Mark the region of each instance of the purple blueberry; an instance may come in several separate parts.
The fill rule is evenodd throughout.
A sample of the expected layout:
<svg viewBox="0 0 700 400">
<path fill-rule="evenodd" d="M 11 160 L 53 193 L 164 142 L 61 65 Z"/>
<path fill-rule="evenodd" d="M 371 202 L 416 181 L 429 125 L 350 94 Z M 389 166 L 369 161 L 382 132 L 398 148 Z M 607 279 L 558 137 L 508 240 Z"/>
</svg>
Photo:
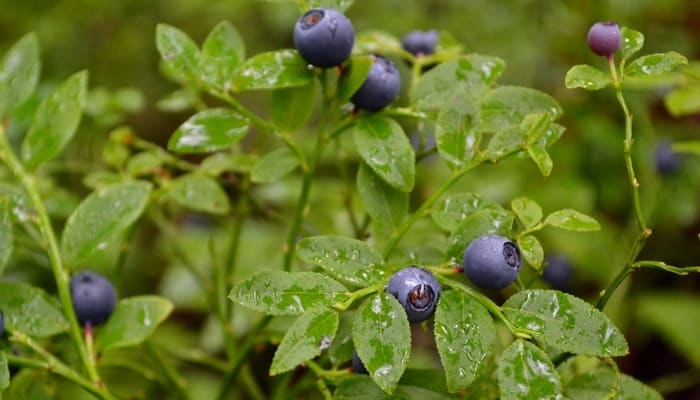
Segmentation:
<svg viewBox="0 0 700 400">
<path fill-rule="evenodd" d="M 566 256 L 559 254 L 545 256 L 545 263 L 542 275 L 543 280 L 549 284 L 553 289 L 565 291 L 569 289 L 573 276 L 574 271 L 570 261 Z"/>
<path fill-rule="evenodd" d="M 358 374 L 368 375 L 369 373 L 362 361 L 359 357 L 357 351 L 353 351 L 352 358 L 352 368 L 351 366 L 352 371 Z"/>
<path fill-rule="evenodd" d="M 434 313 L 439 298 L 441 293 L 441 286 L 430 272 L 417 267 L 411 266 L 402 269 L 393 274 L 386 287 L 385 291 L 395 297 L 404 308 L 410 323 L 416 323 L 421 322 L 431 317 Z"/>
<path fill-rule="evenodd" d="M 368 76 L 361 86 L 353 95 L 350 100 L 357 108 L 372 111 L 377 111 L 383 108 L 392 102 L 399 94 L 401 84 L 398 70 L 395 64 L 390 60 L 381 56 L 375 55 Z"/>
<path fill-rule="evenodd" d="M 434 53 L 438 39 L 438 32 L 435 30 L 423 31 L 419 30 L 415 30 L 405 35 L 402 39 L 402 48 L 415 56 L 429 55 Z"/>
<path fill-rule="evenodd" d="M 488 234 L 479 237 L 472 241 L 465 250 L 463 261 L 463 268 L 465 274 L 473 284 L 482 289 L 501 289 L 510 285 L 517 277 L 521 267 L 521 258 L 519 249 L 516 244 L 504 237 L 493 234 Z"/>
<path fill-rule="evenodd" d="M 596 22 L 590 29 L 587 36 L 588 45 L 595 54 L 602 56 L 609 56 L 615 53 L 619 48 L 621 44 L 621 35 L 619 27 L 616 22 Z"/>
<path fill-rule="evenodd" d="M 295 47 L 299 53 L 308 63 L 317 67 L 326 68 L 339 65 L 349 58 L 354 44 L 355 36 L 353 25 L 347 17 L 337 10 L 324 8 L 316 8 L 308 11 L 300 17 L 295 26 L 293 36 Z"/>
<path fill-rule="evenodd" d="M 87 270 L 76 274 L 70 279 L 70 289 L 73 305 L 78 321 L 81 326 L 85 326 L 89 323 L 92 327 L 104 323 L 111 315 L 116 305 L 116 293 L 112 284 L 108 279 L 101 275 L 92 271 Z"/>
<path fill-rule="evenodd" d="M 681 165 L 681 156 L 673 150 L 671 141 L 663 140 L 657 144 L 655 151 L 655 163 L 657 172 L 663 176 L 670 176 L 679 170 Z"/>
</svg>

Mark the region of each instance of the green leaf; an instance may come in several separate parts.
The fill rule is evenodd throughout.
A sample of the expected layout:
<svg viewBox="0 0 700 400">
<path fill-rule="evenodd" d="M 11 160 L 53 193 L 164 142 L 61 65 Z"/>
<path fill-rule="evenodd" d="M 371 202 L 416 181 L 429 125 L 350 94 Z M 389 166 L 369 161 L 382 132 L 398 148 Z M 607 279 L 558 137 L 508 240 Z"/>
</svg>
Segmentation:
<svg viewBox="0 0 700 400">
<path fill-rule="evenodd" d="M 293 369 L 300 364 L 321 354 L 324 347 L 322 343 L 334 337 L 339 325 L 339 316 L 337 312 L 332 310 L 320 308 L 309 310 L 297 319 L 287 331 L 276 351 L 270 367 L 270 375 L 273 376 Z"/>
<path fill-rule="evenodd" d="M 182 124 L 171 137 L 168 143 L 168 150 L 178 153 L 206 153 L 224 149 L 240 141 L 248 131 L 249 121 L 239 114 L 232 110 L 224 108 L 212 108 L 195 114 Z"/>
<path fill-rule="evenodd" d="M 283 147 L 267 153 L 257 160 L 251 171 L 251 181 L 257 183 L 266 183 L 278 181 L 290 173 L 299 165 L 299 161 L 296 155 L 287 147 Z"/>
<path fill-rule="evenodd" d="M 384 277 L 383 262 L 381 255 L 368 244 L 360 240 L 339 236 L 315 236 L 300 240 L 297 245 L 297 255 L 301 260 L 321 267 L 338 280 L 357 286 L 368 286 L 379 281 Z"/>
<path fill-rule="evenodd" d="M 695 114 L 700 112 L 700 85 L 688 85 L 676 89 L 669 92 L 664 98 L 665 105 L 670 114 L 676 117 Z"/>
<path fill-rule="evenodd" d="M 0 276 L 10 259 L 13 249 L 13 230 L 10 207 L 10 199 L 3 196 L 4 197 L 0 197 Z"/>
<path fill-rule="evenodd" d="M 525 197 L 519 197 L 511 200 L 511 207 L 513 211 L 523 224 L 528 228 L 532 227 L 541 221 L 543 215 L 541 207 L 532 199 Z"/>
<path fill-rule="evenodd" d="M 352 322 L 354 315 L 354 311 L 345 311 L 340 316 L 339 326 L 335 335 L 328 349 L 328 357 L 333 366 L 338 367 L 351 359 L 354 351 L 354 345 L 352 341 Z"/>
<path fill-rule="evenodd" d="M 406 192 L 410 192 L 414 186 L 415 174 L 415 157 L 413 149 L 401 126 L 392 119 L 377 115 L 370 115 L 357 121 L 354 131 L 354 138 L 358 151 L 363 159 L 374 172 L 387 183 L 396 189 Z"/>
<path fill-rule="evenodd" d="M 436 122 L 435 136 L 440 157 L 453 169 L 458 169 L 471 161 L 478 154 L 481 137 L 479 129 L 480 122 L 479 117 L 479 108 L 474 105 L 468 98 L 460 98 L 459 104 L 455 105 L 451 104 L 439 112 Z"/>
<path fill-rule="evenodd" d="M 457 228 L 448 239 L 447 258 L 461 259 L 466 248 L 472 240 L 482 235 L 491 233 L 509 237 L 514 219 L 513 214 L 506 210 L 500 209 L 484 209 L 475 212 L 462 221 Z"/>
<path fill-rule="evenodd" d="M 368 56 L 352 56 L 347 67 L 345 67 L 339 79 L 338 83 L 337 96 L 340 101 L 348 101 L 352 96 L 362 85 L 366 79 L 373 63 L 373 59 Z"/>
<path fill-rule="evenodd" d="M 583 355 L 603 357 L 613 357 L 628 354 L 628 348 L 625 338 L 607 316 L 588 303 L 574 296 L 554 290 L 526 290 L 518 293 L 509 298 L 502 307 L 506 316 L 516 327 L 534 332 L 535 338 L 539 341 L 560 350 Z"/>
<path fill-rule="evenodd" d="M 411 103 L 421 110 L 439 110 L 457 94 L 464 93 L 468 98 L 476 99 L 482 95 L 498 78 L 505 68 L 505 62 L 500 58 L 475 54 L 471 54 L 440 64 L 423 75 L 418 81 L 412 93 Z"/>
<path fill-rule="evenodd" d="M 355 316 L 352 334 L 357 353 L 374 381 L 384 392 L 393 393 L 406 367 L 410 356 L 411 344 L 411 337 L 409 325 L 405 311 L 399 302 L 391 295 L 384 292 L 380 292 L 370 297 L 358 310 Z"/>
<path fill-rule="evenodd" d="M 500 86 L 485 94 L 481 103 L 482 130 L 486 132 L 501 132 L 520 125 L 526 116 L 537 113 L 549 113 L 554 121 L 564 113 L 558 102 L 548 94 L 531 88 L 514 86 Z"/>
<path fill-rule="evenodd" d="M 258 54 L 245 61 L 237 70 L 233 80 L 233 91 L 237 92 L 249 90 L 268 89 L 274 89 L 307 85 L 313 80 L 314 76 L 313 69 L 308 68 L 306 61 L 294 50 L 288 49 L 281 50 Z"/>
<path fill-rule="evenodd" d="M 230 210 L 230 204 L 228 196 L 224 191 L 216 180 L 208 176 L 193 173 L 182 176 L 172 181 L 170 185 L 167 189 L 167 196 L 182 206 L 194 210 L 217 215 L 226 215 Z"/>
<path fill-rule="evenodd" d="M 245 59 L 245 44 L 239 33 L 233 24 L 228 21 L 222 21 L 213 28 L 203 43 L 199 68 L 203 79 L 216 87 L 220 90 L 227 91 L 236 69 Z"/>
<path fill-rule="evenodd" d="M 681 153 L 693 154 L 699 156 L 700 156 L 700 141 L 685 141 L 681 142 L 675 142 L 671 145 L 674 152 Z"/>
<path fill-rule="evenodd" d="M 357 187 L 358 193 L 367 213 L 372 219 L 374 223 L 382 229 L 387 229 L 392 232 L 398 228 L 407 215 L 409 207 L 409 197 L 408 193 L 395 189 L 382 180 L 372 169 L 363 162 L 358 169 L 357 182 Z"/>
<path fill-rule="evenodd" d="M 520 129 L 517 127 L 510 127 L 512 128 L 505 129 L 494 134 L 489 142 L 485 151 L 485 155 L 487 159 L 494 163 L 503 158 L 514 153 L 524 150 L 527 146 L 527 141 Z"/>
<path fill-rule="evenodd" d="M 271 112 L 272 120 L 278 129 L 284 132 L 295 132 L 302 128 L 307 122 L 313 111 L 318 91 L 317 87 L 316 80 L 312 80 L 308 85 L 298 87 L 277 89 L 273 91 L 271 101 Z"/>
<path fill-rule="evenodd" d="M 657 292 L 644 294 L 638 298 L 634 308 L 636 319 L 662 336 L 670 346 L 675 349 L 676 353 L 683 356 L 697 367 L 700 367 L 700 349 L 697 345 L 697 339 L 700 334 L 700 296 L 677 292 Z"/>
<path fill-rule="evenodd" d="M 539 241 L 535 236 L 531 235 L 527 235 L 517 239 L 518 246 L 523 256 L 529 265 L 538 271 L 541 268 L 544 256 L 544 252 L 542 247 Z"/>
<path fill-rule="evenodd" d="M 530 145 L 532 146 L 527 146 L 527 150 L 531 158 L 535 163 L 538 167 L 542 175 L 546 177 L 550 175 L 553 167 L 553 163 L 546 149 L 535 145 Z"/>
<path fill-rule="evenodd" d="M 439 301 L 435 316 L 435 322 L 434 331 L 436 344 L 445 373 L 448 387 L 450 392 L 454 392 L 467 388 L 480 374 L 485 360 L 491 356 L 495 342 L 496 330 L 493 321 L 488 312 L 480 303 L 469 296 L 455 290 L 451 290 L 443 293 Z"/>
<path fill-rule="evenodd" d="M 562 389 L 559 377 L 555 368 L 545 352 L 532 343 L 521 340 L 517 340 L 504 350 L 499 362 L 498 371 L 500 398 L 504 400 L 540 400 L 553 399 L 557 400 L 562 398 Z"/>
<path fill-rule="evenodd" d="M 536 145 L 541 143 L 543 148 L 546 142 L 545 139 L 552 124 L 552 115 L 548 112 L 539 112 L 537 113 L 526 115 L 520 125 L 521 132 L 527 140 L 528 145 Z"/>
<path fill-rule="evenodd" d="M 645 38 L 643 34 L 635 30 L 625 27 L 621 27 L 622 49 L 623 61 L 629 60 L 631 56 L 638 52 L 643 47 Z"/>
<path fill-rule="evenodd" d="M 365 30 L 357 34 L 354 46 L 354 53 L 359 54 L 383 54 L 400 52 L 402 50 L 402 46 L 400 40 L 390 33 L 385 31 L 375 30 Z"/>
<path fill-rule="evenodd" d="M 87 71 L 81 71 L 69 77 L 52 93 L 42 101 L 38 107 L 21 148 L 22 160 L 29 169 L 33 169 L 43 163 L 52 159 L 59 154 L 75 134 L 79 124 L 84 106 L 87 93 Z"/>
<path fill-rule="evenodd" d="M 575 231 L 595 231 L 600 229 L 600 225 L 596 220 L 589 216 L 572 209 L 561 209 L 563 210 L 556 211 L 547 216 L 544 223 L 555 227 Z"/>
<path fill-rule="evenodd" d="M 166 319 L 173 309 L 173 304 L 164 298 L 150 295 L 152 296 L 139 296 L 127 298 L 119 301 L 106 323 L 98 332 L 96 336 L 96 348 L 103 350 L 134 346 L 143 342 L 151 336 L 159 325 Z"/>
<path fill-rule="evenodd" d="M 455 231 L 462 222 L 475 212 L 481 210 L 503 210 L 502 206 L 496 202 L 488 199 L 483 198 L 474 193 L 461 193 L 445 197 L 439 204 L 432 213 L 432 218 L 439 227 L 447 231 L 451 232 Z"/>
<path fill-rule="evenodd" d="M 0 308 L 4 313 L 6 329 L 11 332 L 20 331 L 30 336 L 39 338 L 52 336 L 67 331 L 69 327 L 58 302 L 54 297 L 50 296 L 41 289 L 24 283 L 14 282 L 0 282 Z"/>
<path fill-rule="evenodd" d="M 600 368 L 576 376 L 567 384 L 564 392 L 567 397 L 573 400 L 597 400 L 601 399 L 620 400 L 663 400 L 662 395 L 652 388 L 625 374 L 620 374 L 619 379 L 616 379 L 615 372 L 607 368 Z M 617 380 L 617 389 L 614 397 L 608 397 L 613 393 L 612 390 Z"/>
<path fill-rule="evenodd" d="M 157 25 L 156 32 L 156 46 L 162 58 L 168 67 L 175 73 L 177 77 L 192 82 L 198 82 L 200 74 L 200 52 L 196 43 L 185 33 L 179 29 L 163 23 Z"/>
<path fill-rule="evenodd" d="M 142 181 L 130 181 L 109 186 L 97 190 L 84 199 L 68 219 L 63 231 L 61 245 L 61 252 L 65 263 L 70 266 L 77 264 L 103 248 L 116 237 L 120 235 L 139 218 L 147 206 L 152 188 L 152 184 Z"/>
<path fill-rule="evenodd" d="M 209 175 L 216 176 L 220 175 L 224 172 L 231 171 L 229 172 L 249 173 L 252 169 L 256 160 L 255 156 L 251 154 L 235 154 L 223 152 L 210 155 L 201 162 L 198 168 L 199 172 Z"/>
<path fill-rule="evenodd" d="M 12 111 L 27 100 L 34 91 L 38 82 L 40 74 L 40 68 L 39 45 L 36 33 L 29 33 L 18 40 L 8 51 L 5 55 L 0 66 L 0 119 L 4 118 Z"/>
<path fill-rule="evenodd" d="M 159 150 L 144 151 L 134 155 L 127 160 L 126 170 L 130 176 L 140 176 L 156 174 L 162 166 L 164 162 L 164 157 L 162 152 Z"/>
<path fill-rule="evenodd" d="M 301 272 L 266 271 L 257 273 L 248 279 L 237 284 L 231 291 L 229 295 L 230 299 L 247 307 L 272 315 L 300 315 L 310 308 L 318 306 L 331 306 L 347 298 L 347 289 L 340 283 L 322 274 L 313 272 Z"/>
<path fill-rule="evenodd" d="M 589 65 L 584 64 L 582 65 L 576 65 L 570 68 L 565 77 L 565 85 L 568 89 L 581 88 L 593 91 L 599 90 L 606 87 L 611 84 L 611 79 L 609 75 L 594 67 Z"/>
<path fill-rule="evenodd" d="M 659 53 L 647 55 L 636 59 L 625 67 L 625 77 L 647 77 L 665 74 L 671 72 L 681 65 L 683 64 L 687 64 L 687 58 L 677 52 L 672 51 L 665 53 Z"/>
</svg>

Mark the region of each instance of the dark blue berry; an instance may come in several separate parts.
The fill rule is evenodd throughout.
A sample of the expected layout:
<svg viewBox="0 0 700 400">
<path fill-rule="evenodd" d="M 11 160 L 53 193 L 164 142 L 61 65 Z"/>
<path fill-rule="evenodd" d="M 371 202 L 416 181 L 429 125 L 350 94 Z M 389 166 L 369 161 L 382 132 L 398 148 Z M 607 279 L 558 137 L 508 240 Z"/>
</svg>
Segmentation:
<svg viewBox="0 0 700 400">
<path fill-rule="evenodd" d="M 369 373 L 362 361 L 359 357 L 357 351 L 353 351 L 352 360 L 352 365 L 351 369 L 356 373 L 361 374 L 368 375 Z"/>
<path fill-rule="evenodd" d="M 433 314 L 441 293 L 441 287 L 433 275 L 427 271 L 417 267 L 407 267 L 393 274 L 388 283 L 386 288 L 386 292 L 393 295 L 405 309 L 409 323 L 418 323 L 430 318 Z"/>
<path fill-rule="evenodd" d="M 465 274 L 473 284 L 482 289 L 502 289 L 514 282 L 517 277 L 521 267 L 521 258 L 519 249 L 516 244 L 504 237 L 493 234 L 488 234 L 479 237 L 472 241 L 465 250 L 463 261 L 463 268 Z"/>
<path fill-rule="evenodd" d="M 619 48 L 621 44 L 621 35 L 619 27 L 616 22 L 596 22 L 590 29 L 587 36 L 588 45 L 595 54 L 602 56 L 609 56 L 615 53 Z"/>
<path fill-rule="evenodd" d="M 84 326 L 89 323 L 92 327 L 101 324 L 107 320 L 114 310 L 116 303 L 116 293 L 112 284 L 108 279 L 101 275 L 92 271 L 87 270 L 74 275 L 70 281 L 70 291 L 74 309 L 79 323 Z"/>
<path fill-rule="evenodd" d="M 402 40 L 402 48 L 415 56 L 429 55 L 434 53 L 438 39 L 438 32 L 435 30 L 423 31 L 419 30 L 415 30 L 405 35 Z"/>
<path fill-rule="evenodd" d="M 555 254 L 546 256 L 545 259 L 544 268 L 542 276 L 543 280 L 549 284 L 553 289 L 565 291 L 569 289 L 573 276 L 574 271 L 570 261 L 566 256 L 559 254 Z"/>
<path fill-rule="evenodd" d="M 679 154 L 673 151 L 672 144 L 669 140 L 663 140 L 658 143 L 655 150 L 655 163 L 657 172 L 661 175 L 666 176 L 672 175 L 680 169 L 681 163 L 681 158 Z"/>
<path fill-rule="evenodd" d="M 400 77 L 396 65 L 388 59 L 381 56 L 373 56 L 373 62 L 369 73 L 362 85 L 354 94 L 351 99 L 352 103 L 358 108 L 370 111 L 377 111 L 383 108 L 392 102 L 398 95 L 401 86 Z"/>
<path fill-rule="evenodd" d="M 295 26 L 293 36 L 295 47 L 299 53 L 309 64 L 323 68 L 333 67 L 341 64 L 350 57 L 354 43 L 355 35 L 353 26 L 349 19 L 340 12 L 334 9 L 318 8 L 308 11 L 300 17 Z"/>
</svg>

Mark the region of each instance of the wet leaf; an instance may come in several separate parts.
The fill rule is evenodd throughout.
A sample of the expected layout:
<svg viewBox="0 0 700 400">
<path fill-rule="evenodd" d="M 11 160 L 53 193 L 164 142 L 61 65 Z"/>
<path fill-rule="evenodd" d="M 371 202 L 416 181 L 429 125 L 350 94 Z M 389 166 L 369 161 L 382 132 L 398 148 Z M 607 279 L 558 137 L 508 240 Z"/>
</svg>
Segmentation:
<svg viewBox="0 0 700 400">
<path fill-rule="evenodd" d="M 439 227 L 447 231 L 451 232 L 455 231 L 462 221 L 463 221 L 476 211 L 489 209 L 494 210 L 503 210 L 502 206 L 496 202 L 482 197 L 474 193 L 461 193 L 445 197 L 436 207 L 432 214 L 432 218 Z"/>
<path fill-rule="evenodd" d="M 377 115 L 371 115 L 358 120 L 354 132 L 355 144 L 362 158 L 373 171 L 387 183 L 396 189 L 406 192 L 410 192 L 414 186 L 415 174 L 415 157 L 413 149 L 401 126 L 392 119 Z"/>
<path fill-rule="evenodd" d="M 297 168 L 299 161 L 296 155 L 288 147 L 283 147 L 267 153 L 257 160 L 251 171 L 251 181 L 257 183 L 266 183 L 279 181 Z"/>
<path fill-rule="evenodd" d="M 672 51 L 665 53 L 659 53 L 647 55 L 636 59 L 625 67 L 625 77 L 647 77 L 665 74 L 671 72 L 681 65 L 687 64 L 687 58 L 677 52 Z"/>
<path fill-rule="evenodd" d="M 162 297 L 152 296 L 139 296 L 127 298 L 119 301 L 116 306 L 114 311 L 103 327 L 98 330 L 96 337 L 96 348 L 103 350 L 125 347 L 136 346 L 150 337 L 156 329 L 171 313 L 173 306 L 169 301 Z"/>
<path fill-rule="evenodd" d="M 40 103 L 21 147 L 21 157 L 27 168 L 34 169 L 41 164 L 54 158 L 62 151 L 74 135 L 80 122 L 87 94 L 87 82 L 88 76 L 87 71 L 81 71 L 69 77 L 52 93 Z"/>
<path fill-rule="evenodd" d="M 373 63 L 373 59 L 369 56 L 351 56 L 349 65 L 345 67 L 339 79 L 338 83 L 337 96 L 340 101 L 348 101 L 352 96 L 362 85 L 366 79 Z"/>
<path fill-rule="evenodd" d="M 341 314 L 338 328 L 328 350 L 328 356 L 331 363 L 336 367 L 338 367 L 351 359 L 354 351 L 354 345 L 352 341 L 352 323 L 354 315 L 354 311 L 346 311 Z"/>
<path fill-rule="evenodd" d="M 358 170 L 357 183 L 357 187 L 358 193 L 367 213 L 372 219 L 374 224 L 378 225 L 379 229 L 386 229 L 392 232 L 398 227 L 407 215 L 409 206 L 409 194 L 394 188 L 385 182 L 368 166 L 362 162 Z"/>
<path fill-rule="evenodd" d="M 532 227 L 541 221 L 543 215 L 541 207 L 533 200 L 526 197 L 519 197 L 511 200 L 511 208 L 521 222 L 528 228 Z"/>
<path fill-rule="evenodd" d="M 230 209 L 230 204 L 228 196 L 215 179 L 208 176 L 193 173 L 181 176 L 173 181 L 167 189 L 167 196 L 182 206 L 191 209 L 217 215 L 226 215 Z"/>
<path fill-rule="evenodd" d="M 602 357 L 612 357 L 625 355 L 629 352 L 626 340 L 619 330 L 610 320 L 607 316 L 588 303 L 574 296 L 554 290 L 525 290 L 514 295 L 507 300 L 503 306 L 503 310 L 506 316 L 516 327 L 534 332 L 535 338 L 539 341 L 560 350 L 577 354 Z"/>
<path fill-rule="evenodd" d="M 563 399 L 560 379 L 552 363 L 544 352 L 534 344 L 526 341 L 517 340 L 504 350 L 499 362 L 498 375 L 501 400 L 546 400 L 551 399 L 556 400 Z"/>
<path fill-rule="evenodd" d="M 624 61 L 628 60 L 644 46 L 645 39 L 643 34 L 635 30 L 625 27 L 621 27 L 622 47 L 622 53 Z"/>
<path fill-rule="evenodd" d="M 611 370 L 604 367 L 578 375 L 567 384 L 564 394 L 572 400 L 597 400 L 601 399 L 620 400 L 663 400 L 662 395 L 652 388 L 625 374 L 621 374 L 617 383 L 617 390 L 614 397 L 609 397 L 612 393 L 613 386 L 616 382 L 615 373 Z"/>
<path fill-rule="evenodd" d="M 297 244 L 297 255 L 301 260 L 321 267 L 338 280 L 357 286 L 368 286 L 381 280 L 385 274 L 381 255 L 365 242 L 350 238 L 339 236 L 316 236 L 303 239 Z"/>
<path fill-rule="evenodd" d="M 247 307 L 272 315 L 301 315 L 308 309 L 319 306 L 331 306 L 338 302 L 343 301 L 347 296 L 347 289 L 340 283 L 322 274 L 313 272 L 302 272 L 264 271 L 256 274 L 244 281 L 238 283 L 231 291 L 229 295 L 230 299 Z"/>
<path fill-rule="evenodd" d="M 481 108 L 482 128 L 484 132 L 490 132 L 494 133 L 508 130 L 514 127 L 518 127 L 527 115 L 538 113 L 549 113 L 554 121 L 563 114 L 563 110 L 557 101 L 548 94 L 531 88 L 515 86 L 500 86 L 485 94 L 481 102 Z"/>
<path fill-rule="evenodd" d="M 29 33 L 18 40 L 6 53 L 0 65 L 0 119 L 4 118 L 17 107 L 25 102 L 34 91 L 39 80 L 40 72 L 39 44 L 36 33 Z"/>
<path fill-rule="evenodd" d="M 245 61 L 237 70 L 233 82 L 233 90 L 238 92 L 247 90 L 270 89 L 274 89 L 308 85 L 314 77 L 313 69 L 308 68 L 306 61 L 294 50 L 287 49 L 258 54 Z"/>
<path fill-rule="evenodd" d="M 572 209 L 564 209 L 562 210 L 556 211 L 547 216 L 544 222 L 546 224 L 560 228 L 575 231 L 593 231 L 600 230 L 600 225 L 596 220 L 589 216 Z"/>
<path fill-rule="evenodd" d="M 209 83 L 224 91 L 228 90 L 236 68 L 245 60 L 245 43 L 234 25 L 228 21 L 222 21 L 213 28 L 203 43 L 199 68 L 202 74 L 203 79 Z"/>
<path fill-rule="evenodd" d="M 585 65 L 576 65 L 569 69 L 565 78 L 565 85 L 568 89 L 581 88 L 592 91 L 599 90 L 606 87 L 611 84 L 611 77 L 598 69 L 592 66 L 584 64 Z"/>
<path fill-rule="evenodd" d="M 495 342 L 496 330 L 492 319 L 485 308 L 478 302 L 472 298 L 454 289 L 443 293 L 440 299 L 435 315 L 435 322 L 434 331 L 436 344 L 444 370 L 450 392 L 455 392 L 467 388 L 480 375 L 482 366 L 487 358 L 491 356 Z"/>
<path fill-rule="evenodd" d="M 30 336 L 39 338 L 52 336 L 68 330 L 68 323 L 64 316 L 57 300 L 39 288 L 24 283 L 0 282 L 0 308 L 3 312 L 5 320 L 5 327 L 9 332 L 20 331 Z"/>
<path fill-rule="evenodd" d="M 298 318 L 287 331 L 276 351 L 270 369 L 270 375 L 273 376 L 293 369 L 300 364 L 321 354 L 323 348 L 322 343 L 329 340 L 333 340 L 339 324 L 339 314 L 335 311 L 322 308 L 318 309 L 311 309 Z"/>
<path fill-rule="evenodd" d="M 546 177 L 550 175 L 553 167 L 553 163 L 546 149 L 538 146 L 533 145 L 526 148 L 531 158 L 535 163 L 539 169 L 542 175 Z"/>
<path fill-rule="evenodd" d="M 523 256 L 529 265 L 533 268 L 537 270 L 541 268 L 544 256 L 544 252 L 542 247 L 539 241 L 535 236 L 531 235 L 527 235 L 517 239 L 518 246 Z"/>
<path fill-rule="evenodd" d="M 178 153 L 205 153 L 225 149 L 241 140 L 248 131 L 249 123 L 247 119 L 232 110 L 224 108 L 211 108 L 193 115 L 178 128 L 171 137 L 168 143 L 168 150 Z"/>
<path fill-rule="evenodd" d="M 373 380 L 384 392 L 393 393 L 407 365 L 411 348 L 411 337 L 408 320 L 404 309 L 393 296 L 384 292 L 380 292 L 370 297 L 365 303 L 361 305 L 356 314 L 353 327 L 353 340 L 358 354 Z"/>
<path fill-rule="evenodd" d="M 138 219 L 147 206 L 152 187 L 150 183 L 142 181 L 131 181 L 112 185 L 95 191 L 83 200 L 67 220 L 62 236 L 61 245 L 61 252 L 65 263 L 72 267 L 104 247 L 116 237 L 121 234 Z"/>
<path fill-rule="evenodd" d="M 156 30 L 156 46 L 162 58 L 167 65 L 175 74 L 178 78 L 193 82 L 198 82 L 200 74 L 200 52 L 197 45 L 186 33 L 175 27 L 165 24 L 158 24 Z"/>
<path fill-rule="evenodd" d="M 475 212 L 462 221 L 457 228 L 448 239 L 448 248 L 447 255 L 448 259 L 456 259 L 461 260 L 466 248 L 472 240 L 482 235 L 489 234 L 498 234 L 502 236 L 509 237 L 511 233 L 514 217 L 512 213 L 506 210 L 492 209 L 484 209 Z"/>
<path fill-rule="evenodd" d="M 478 129 L 480 124 L 479 113 L 479 108 L 473 104 L 468 98 L 461 98 L 458 106 L 448 106 L 439 112 L 436 122 L 435 136 L 440 157 L 453 169 L 457 169 L 468 163 L 478 154 L 481 137 L 480 132 Z"/>
</svg>

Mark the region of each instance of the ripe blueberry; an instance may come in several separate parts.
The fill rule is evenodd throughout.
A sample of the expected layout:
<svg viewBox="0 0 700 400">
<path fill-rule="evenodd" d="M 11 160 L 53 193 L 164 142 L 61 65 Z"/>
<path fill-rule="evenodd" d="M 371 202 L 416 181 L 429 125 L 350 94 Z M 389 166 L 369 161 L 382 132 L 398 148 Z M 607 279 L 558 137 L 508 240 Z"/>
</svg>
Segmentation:
<svg viewBox="0 0 700 400">
<path fill-rule="evenodd" d="M 425 31 L 415 30 L 405 35 L 402 39 L 402 48 L 415 56 L 428 55 L 433 54 L 438 40 L 438 32 L 434 30 Z"/>
<path fill-rule="evenodd" d="M 388 283 L 385 290 L 388 293 L 393 295 L 405 309 L 409 323 L 415 323 L 421 322 L 432 316 L 434 312 L 441 293 L 441 287 L 433 275 L 429 272 L 420 268 L 411 266 L 400 270 L 393 274 Z"/>
<path fill-rule="evenodd" d="M 549 255 L 545 258 L 545 264 L 542 277 L 553 289 L 562 290 L 568 290 L 573 277 L 573 268 L 568 258 L 560 254 L 555 254 Z"/>
<path fill-rule="evenodd" d="M 514 282 L 521 268 L 520 251 L 516 244 L 504 237 L 493 234 L 488 234 L 479 237 L 472 241 L 465 250 L 463 261 L 464 273 L 474 285 L 483 289 L 502 289 Z"/>
<path fill-rule="evenodd" d="M 616 22 L 596 22 L 590 29 L 587 36 L 587 39 L 589 47 L 595 54 L 602 56 L 610 56 L 618 50 L 621 44 L 621 35 L 619 27 Z"/>
<path fill-rule="evenodd" d="M 308 11 L 300 17 L 295 26 L 293 36 L 295 48 L 306 61 L 312 65 L 323 68 L 333 67 L 341 64 L 350 56 L 354 43 L 355 36 L 353 26 L 349 19 L 337 10 L 324 8 L 316 8 Z"/>
<path fill-rule="evenodd" d="M 679 170 L 681 163 L 681 158 L 679 154 L 673 151 L 671 142 L 667 140 L 663 140 L 658 143 L 655 150 L 655 159 L 656 169 L 659 174 L 663 176 L 668 176 L 673 174 Z"/>
<path fill-rule="evenodd" d="M 352 365 L 351 369 L 356 373 L 361 374 L 368 375 L 369 373 L 362 361 L 359 357 L 357 351 L 353 351 L 352 360 Z"/>
<path fill-rule="evenodd" d="M 370 111 L 377 111 L 383 108 L 392 102 L 398 95 L 401 86 L 399 74 L 396 65 L 390 60 L 381 56 L 374 55 L 370 72 L 360 88 L 355 92 L 351 98 L 352 103 L 358 108 Z"/>
<path fill-rule="evenodd" d="M 87 270 L 76 274 L 70 279 L 70 291 L 74 309 L 79 323 L 84 326 L 89 323 L 92 327 L 98 325 L 106 321 L 112 313 L 116 304 L 116 295 L 115 290 L 111 282 L 103 276 L 92 271 Z"/>
</svg>

